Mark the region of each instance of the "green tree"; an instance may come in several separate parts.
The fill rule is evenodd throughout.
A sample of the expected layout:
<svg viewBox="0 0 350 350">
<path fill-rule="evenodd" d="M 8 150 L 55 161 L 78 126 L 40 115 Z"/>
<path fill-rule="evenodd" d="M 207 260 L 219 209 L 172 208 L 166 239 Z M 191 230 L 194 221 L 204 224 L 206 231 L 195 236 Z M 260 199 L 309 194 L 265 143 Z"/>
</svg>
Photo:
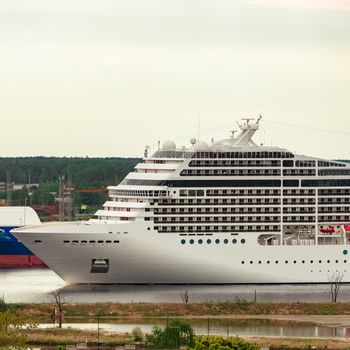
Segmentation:
<svg viewBox="0 0 350 350">
<path fill-rule="evenodd" d="M 143 341 L 144 337 L 144 335 L 140 327 L 134 327 L 132 330 L 131 335 L 132 333 L 132 340 L 135 342 L 139 342 Z"/>
<path fill-rule="evenodd" d="M 241 338 L 237 337 L 233 337 L 225 338 L 218 336 L 204 336 L 202 337 L 197 337 L 194 346 L 190 347 L 189 346 L 189 350 L 228 350 L 232 349 L 237 350 L 258 350 L 261 348 L 257 345 L 252 343 L 247 342 Z"/>
<path fill-rule="evenodd" d="M 172 319 L 164 329 L 158 327 L 154 327 L 151 335 L 146 336 L 146 343 L 148 347 L 159 349 L 165 349 L 163 348 L 174 349 L 178 348 L 181 346 L 194 346 L 194 332 L 190 324 L 180 319 Z"/>
</svg>

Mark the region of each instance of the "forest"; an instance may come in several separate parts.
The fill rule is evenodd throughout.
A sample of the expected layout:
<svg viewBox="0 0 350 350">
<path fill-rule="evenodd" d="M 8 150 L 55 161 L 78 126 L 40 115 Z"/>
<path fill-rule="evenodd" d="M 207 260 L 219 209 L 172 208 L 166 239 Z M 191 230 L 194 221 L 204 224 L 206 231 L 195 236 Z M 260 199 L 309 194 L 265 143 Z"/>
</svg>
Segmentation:
<svg viewBox="0 0 350 350">
<path fill-rule="evenodd" d="M 26 189 L 11 192 L 12 201 L 12 205 L 22 205 L 26 204 L 41 205 L 53 205 L 55 202 L 54 198 L 58 192 L 59 186 L 59 176 L 64 177 L 66 183 L 70 183 L 73 188 L 78 189 L 98 189 L 105 188 L 110 185 L 115 185 L 119 184 L 141 159 L 137 158 L 90 158 L 28 157 L 11 158 L 0 158 L 0 183 L 29 184 L 39 184 L 39 186 L 30 192 Z M 73 204 L 77 206 L 84 204 L 92 207 L 99 206 L 105 201 L 107 195 L 104 193 L 75 193 L 73 200 Z M 6 199 L 6 191 L 0 191 L 0 199 Z"/>
</svg>

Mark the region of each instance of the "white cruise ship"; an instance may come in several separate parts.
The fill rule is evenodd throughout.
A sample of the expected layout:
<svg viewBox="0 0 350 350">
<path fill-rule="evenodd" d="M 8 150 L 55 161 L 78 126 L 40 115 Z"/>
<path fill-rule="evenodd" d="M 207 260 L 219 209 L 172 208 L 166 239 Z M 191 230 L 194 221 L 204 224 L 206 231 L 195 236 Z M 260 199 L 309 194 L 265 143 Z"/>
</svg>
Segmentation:
<svg viewBox="0 0 350 350">
<path fill-rule="evenodd" d="M 210 144 L 192 139 L 190 147 L 177 148 L 174 142 L 166 141 L 150 158 L 146 153 L 144 160 L 117 186 L 109 186 L 109 199 L 96 214 L 97 218 L 84 223 L 59 223 L 28 227 L 12 231 L 14 235 L 68 283 L 172 284 L 246 284 L 295 283 L 328 283 L 334 274 L 342 275 L 342 282 L 350 282 L 350 164 L 294 154 L 286 149 L 259 146 L 251 139 L 259 126 L 259 120 L 244 119 L 237 136 L 233 134 L 227 139 Z"/>
</svg>

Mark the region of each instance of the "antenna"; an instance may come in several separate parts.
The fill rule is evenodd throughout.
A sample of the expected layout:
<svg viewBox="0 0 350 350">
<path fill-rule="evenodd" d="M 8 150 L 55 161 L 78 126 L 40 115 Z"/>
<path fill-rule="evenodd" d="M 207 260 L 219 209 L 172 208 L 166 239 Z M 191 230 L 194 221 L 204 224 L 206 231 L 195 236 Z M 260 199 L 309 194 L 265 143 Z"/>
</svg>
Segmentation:
<svg viewBox="0 0 350 350">
<path fill-rule="evenodd" d="M 238 126 L 241 130 L 243 129 L 243 125 L 241 125 L 237 120 L 236 122 Z"/>
<path fill-rule="evenodd" d="M 198 141 L 200 137 L 200 113 L 198 113 L 198 125 L 197 136 Z"/>
</svg>

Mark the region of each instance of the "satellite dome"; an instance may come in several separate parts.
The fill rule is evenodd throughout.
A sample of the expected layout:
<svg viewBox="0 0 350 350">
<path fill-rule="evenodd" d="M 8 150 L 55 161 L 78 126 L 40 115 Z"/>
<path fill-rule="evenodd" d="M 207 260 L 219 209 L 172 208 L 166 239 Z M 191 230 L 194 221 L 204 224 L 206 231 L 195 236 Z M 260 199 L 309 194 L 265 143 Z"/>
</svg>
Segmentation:
<svg viewBox="0 0 350 350">
<path fill-rule="evenodd" d="M 204 141 L 199 141 L 194 145 L 194 149 L 197 151 L 204 151 L 208 149 L 208 144 Z"/>
<path fill-rule="evenodd" d="M 162 150 L 167 151 L 174 151 L 176 150 L 176 146 L 175 142 L 171 140 L 166 140 L 168 141 L 163 142 L 162 146 Z"/>
</svg>

